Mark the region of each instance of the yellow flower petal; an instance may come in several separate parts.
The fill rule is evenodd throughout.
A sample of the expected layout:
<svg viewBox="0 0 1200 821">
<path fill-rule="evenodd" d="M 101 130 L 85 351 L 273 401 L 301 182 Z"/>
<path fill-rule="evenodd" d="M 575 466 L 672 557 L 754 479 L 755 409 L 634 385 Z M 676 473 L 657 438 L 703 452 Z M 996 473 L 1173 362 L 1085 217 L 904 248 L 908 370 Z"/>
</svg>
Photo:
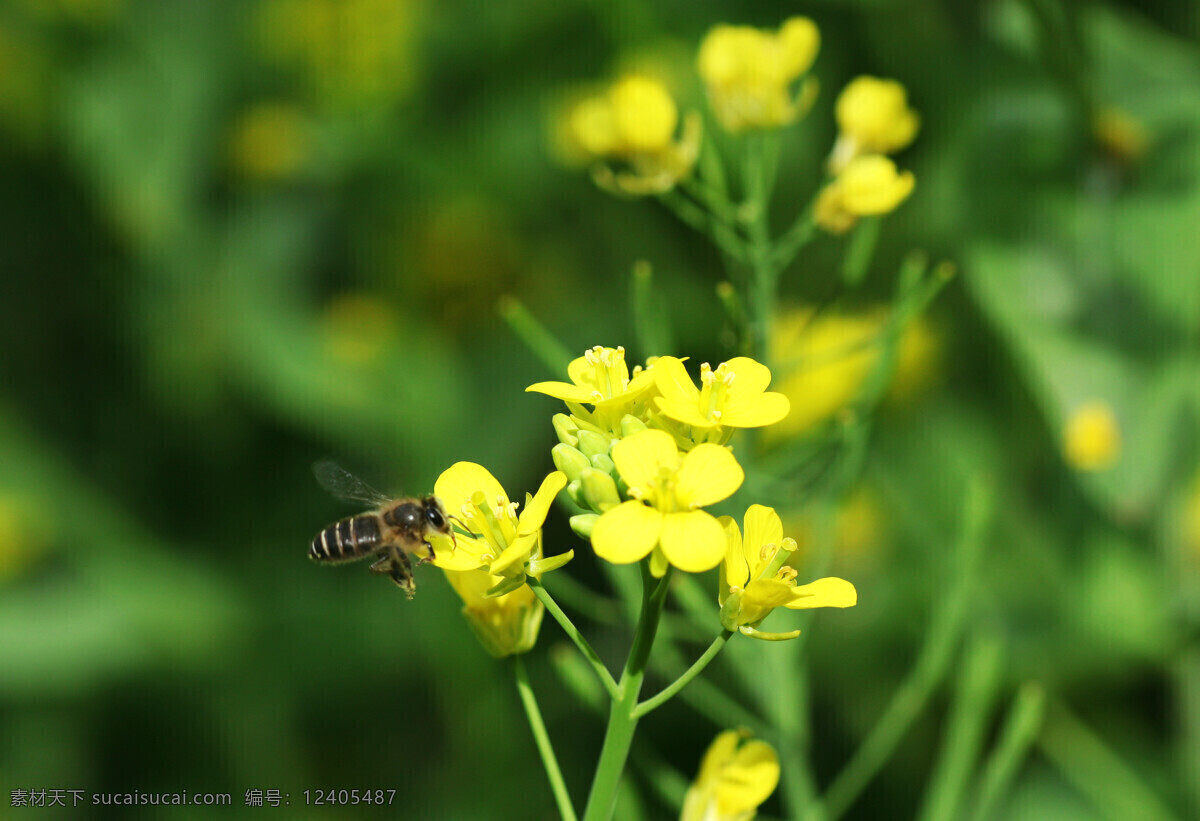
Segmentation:
<svg viewBox="0 0 1200 821">
<path fill-rule="evenodd" d="M 644 430 L 618 441 L 613 447 L 611 455 L 621 477 L 630 489 L 648 489 L 657 482 L 662 468 L 674 471 L 679 465 L 678 449 L 673 438 L 662 430 Z"/>
<path fill-rule="evenodd" d="M 704 417 L 699 411 L 696 400 L 683 401 L 679 400 L 670 400 L 663 397 L 655 397 L 655 403 L 660 412 L 672 419 L 687 425 L 697 428 L 706 429 L 714 427 L 717 423 Z"/>
<path fill-rule="evenodd" d="M 770 745 L 758 740 L 751 740 L 744 744 L 736 753 L 724 772 L 716 788 L 716 800 L 719 817 L 735 817 L 739 814 L 753 811 L 771 795 L 779 781 L 780 767 L 776 753 Z"/>
<path fill-rule="evenodd" d="M 722 415 L 721 424 L 733 427 L 761 427 L 774 424 L 787 417 L 790 411 L 790 402 L 784 394 L 773 392 L 766 392 L 744 400 L 734 399 L 727 404 Z"/>
<path fill-rule="evenodd" d="M 664 517 L 661 533 L 662 551 L 671 564 L 686 572 L 702 572 L 717 566 L 725 556 L 726 538 L 724 530 L 713 516 L 703 511 L 693 511 L 689 513 L 671 513 Z"/>
<path fill-rule="evenodd" d="M 519 537 L 500 554 L 489 566 L 489 572 L 495 575 L 505 576 L 511 568 L 523 568 L 525 562 L 537 548 L 537 544 L 539 532 L 536 528 L 532 533 Z"/>
<path fill-rule="evenodd" d="M 722 524 L 726 537 L 726 552 L 720 589 L 721 593 L 720 599 L 722 604 L 731 587 L 744 588 L 750 577 L 750 573 L 743 547 L 742 538 L 737 524 L 731 517 L 723 516 L 717 520 Z"/>
<path fill-rule="evenodd" d="M 736 357 L 724 363 L 728 372 L 735 373 L 735 380 L 732 390 L 742 395 L 754 395 L 762 393 L 769 386 L 771 379 L 770 369 L 750 357 Z"/>
<path fill-rule="evenodd" d="M 654 377 L 656 385 L 665 400 L 682 404 L 690 404 L 694 407 L 699 399 L 700 393 L 688 374 L 682 361 L 675 357 L 663 356 L 655 360 L 651 372 Z"/>
<path fill-rule="evenodd" d="M 453 465 L 442 473 L 435 484 L 435 494 L 442 502 L 449 514 L 458 515 L 463 506 L 469 504 L 473 493 L 482 492 L 488 503 L 494 505 L 500 497 L 507 506 L 509 500 L 503 488 L 487 469 L 475 463 L 462 461 Z"/>
<path fill-rule="evenodd" d="M 436 566 L 446 570 L 459 571 L 467 571 L 479 569 L 484 564 L 479 557 L 490 548 L 486 542 L 462 535 L 457 535 L 453 549 L 438 549 L 433 562 Z"/>
<path fill-rule="evenodd" d="M 580 403 L 591 403 L 595 401 L 592 389 L 578 385 L 555 381 L 538 382 L 525 388 L 525 392 L 538 392 L 564 401 Z"/>
<path fill-rule="evenodd" d="M 836 577 L 827 577 L 793 589 L 792 594 L 795 598 L 783 606 L 792 609 L 808 609 L 824 607 L 837 607 L 842 608 L 857 605 L 857 591 L 850 582 Z"/>
<path fill-rule="evenodd" d="M 565 474 L 560 471 L 554 471 L 545 478 L 536 494 L 527 504 L 520 514 L 518 522 L 518 533 L 522 535 L 531 534 L 541 528 L 548 514 L 549 509 L 558 493 L 565 487 L 567 480 Z"/>
<path fill-rule="evenodd" d="M 751 576 L 759 576 L 764 566 L 776 555 L 774 550 L 769 558 L 763 555 L 764 546 L 773 545 L 777 551 L 783 540 L 783 529 L 781 519 L 773 508 L 755 504 L 749 507 L 744 517 L 745 531 L 744 545 L 745 559 Z"/>
<path fill-rule="evenodd" d="M 697 446 L 685 456 L 677 474 L 675 491 L 677 502 L 692 509 L 710 505 L 722 500 L 733 494 L 741 485 L 744 479 L 744 472 L 729 449 L 719 445 L 707 443 Z"/>
<path fill-rule="evenodd" d="M 743 598 L 743 612 L 747 613 L 746 623 L 753 623 L 763 618 L 770 610 L 780 606 L 790 605 L 795 599 L 796 588 L 786 582 L 773 578 L 752 580 L 746 587 Z M 751 610 L 762 611 L 751 614 Z"/>
<path fill-rule="evenodd" d="M 613 563 L 620 564 L 635 562 L 645 557 L 658 543 L 664 517 L 660 512 L 637 501 L 628 501 L 602 514 L 595 524 L 592 534 L 592 546 L 599 557 Z"/>
</svg>

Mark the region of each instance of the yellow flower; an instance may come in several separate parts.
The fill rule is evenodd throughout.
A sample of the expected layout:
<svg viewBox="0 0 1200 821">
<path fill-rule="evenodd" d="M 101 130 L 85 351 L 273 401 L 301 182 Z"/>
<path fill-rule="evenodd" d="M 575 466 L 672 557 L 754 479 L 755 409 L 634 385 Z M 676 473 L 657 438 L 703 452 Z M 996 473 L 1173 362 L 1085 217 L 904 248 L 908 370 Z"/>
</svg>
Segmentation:
<svg viewBox="0 0 1200 821">
<path fill-rule="evenodd" d="M 719 596 L 722 624 L 728 630 L 738 630 L 746 635 L 771 640 L 795 638 L 800 630 L 783 633 L 764 633 L 754 629 L 775 608 L 781 606 L 791 609 L 810 609 L 824 607 L 851 607 L 857 603 L 857 592 L 851 583 L 839 578 L 828 577 L 800 586 L 796 585 L 797 572 L 783 563 L 796 548 L 796 541 L 784 537 L 780 518 L 774 509 L 760 505 L 751 505 L 744 518 L 745 539 L 730 517 L 720 518 L 727 540 Z"/>
<path fill-rule="evenodd" d="M 334 298 L 326 309 L 323 325 L 325 345 L 331 356 L 344 365 L 361 366 L 377 362 L 394 342 L 400 325 L 400 320 L 395 311 L 383 300 L 368 294 L 343 294 Z"/>
<path fill-rule="evenodd" d="M 1144 123 L 1129 113 L 1117 107 L 1107 106 L 1099 109 L 1093 117 L 1092 130 L 1094 139 L 1111 157 L 1127 165 L 1137 163 L 1144 157 L 1152 142 L 1152 136 Z"/>
<path fill-rule="evenodd" d="M 898 172 L 894 163 L 883 155 L 866 155 L 853 158 L 820 193 L 815 208 L 815 221 L 823 228 L 832 233 L 844 233 L 852 228 L 860 217 L 881 215 L 891 212 L 909 196 L 915 184 L 912 172 Z"/>
<path fill-rule="evenodd" d="M 487 652 L 497 658 L 529 651 L 535 644 L 545 608 L 526 584 L 504 594 L 489 596 L 487 592 L 506 582 L 503 577 L 493 575 L 484 570 L 459 570 L 444 569 L 447 579 L 464 602 L 463 613 L 476 636 Z"/>
<path fill-rule="evenodd" d="M 625 349 L 595 346 L 568 365 L 568 373 L 571 383 L 552 381 L 537 383 L 526 388 L 526 392 L 538 392 L 563 400 L 572 412 L 575 423 L 616 436 L 620 435 L 622 417 L 628 415 L 643 416 L 645 404 L 655 386 L 654 375 L 648 370 L 635 368 L 632 378 L 625 360 Z M 582 408 L 583 404 L 593 404 L 594 410 L 589 412 Z"/>
<path fill-rule="evenodd" d="M 855 399 L 880 355 L 882 335 L 888 318 L 887 312 L 875 310 L 855 314 L 827 313 L 814 317 L 811 307 L 797 307 L 782 312 L 773 324 L 770 345 L 773 361 L 779 363 L 777 389 L 791 400 L 791 412 L 779 423 L 766 431 L 767 438 L 791 436 L 805 431 L 828 419 Z M 901 334 L 891 395 L 901 400 L 909 400 L 932 380 L 940 352 L 936 336 L 923 317 L 911 322 Z"/>
<path fill-rule="evenodd" d="M 259 8 L 258 33 L 260 46 L 266 57 L 300 73 L 318 105 L 335 109 L 362 109 L 394 102 L 407 94 L 414 85 L 419 6 L 412 0 L 266 0 Z"/>
<path fill-rule="evenodd" d="M 884 80 L 864 75 L 855 79 L 843 90 L 836 104 L 836 116 L 840 132 L 830 159 L 831 172 L 837 174 L 855 157 L 868 154 L 891 154 L 909 145 L 915 137 L 920 121 L 918 115 L 908 107 L 905 87 L 894 80 Z"/>
<path fill-rule="evenodd" d="M 748 740 L 749 732 L 732 730 L 720 733 L 706 752 L 698 774 L 685 797 L 680 821 L 749 821 L 754 818 L 757 809 L 774 791 L 779 781 L 780 769 L 777 754 L 769 744 L 758 740 Z"/>
<path fill-rule="evenodd" d="M 691 428 L 692 441 L 726 443 L 735 428 L 760 427 L 773 424 L 787 416 L 790 406 L 788 398 L 779 393 L 765 391 L 771 380 L 771 373 L 767 367 L 748 357 L 738 357 L 720 364 L 715 371 L 706 363 L 701 365 L 701 388 L 697 389 L 685 369 L 682 361 L 674 357 L 665 356 L 657 358 L 650 372 L 661 395 L 653 401 L 664 416 Z"/>
<path fill-rule="evenodd" d="M 725 534 L 716 518 L 699 508 L 724 500 L 740 487 L 745 475 L 730 451 L 719 445 L 703 443 L 681 457 L 673 438 L 662 430 L 645 430 L 629 436 L 613 445 L 611 457 L 632 499 L 604 512 L 594 524 L 591 541 L 598 556 L 615 564 L 631 563 L 651 555 L 651 571 L 658 577 L 665 573 L 668 563 L 688 572 L 701 572 L 717 566 L 725 553 Z"/>
<path fill-rule="evenodd" d="M 1079 406 L 1068 418 L 1064 434 L 1064 452 L 1067 462 L 1078 471 L 1093 471 L 1108 468 L 1117 461 L 1121 450 L 1121 435 L 1117 420 L 1111 406 L 1101 400 L 1091 400 Z"/>
<path fill-rule="evenodd" d="M 459 462 L 444 471 L 435 484 L 435 494 L 442 502 L 448 514 L 458 518 L 471 535 L 457 536 L 454 550 L 439 549 L 434 560 L 436 565 L 448 571 L 484 570 L 505 580 L 505 586 L 515 589 L 524 583 L 527 574 L 536 576 L 565 564 L 573 556 L 571 552 L 546 559 L 542 558 L 541 529 L 555 496 L 566 484 L 566 476 L 557 470 L 547 476 L 535 496 L 527 495 L 525 508 L 518 517 L 516 503 L 511 502 L 500 483 L 482 466 L 469 462 Z"/>
<path fill-rule="evenodd" d="M 700 135 L 698 117 L 685 118 L 681 139 L 674 141 L 680 115 L 675 102 L 661 82 L 645 76 L 633 75 L 621 79 L 604 93 L 587 98 L 577 103 L 567 116 L 566 136 L 576 149 L 599 161 L 617 160 L 626 167 L 618 173 L 602 163 L 594 173 L 597 183 L 614 192 L 634 195 L 662 193 L 673 188 L 678 181 L 689 174 L 698 156 Z"/>
<path fill-rule="evenodd" d="M 750 27 L 719 25 L 710 30 L 701 45 L 698 57 L 698 71 L 705 83 L 715 115 L 724 128 L 734 133 L 752 129 L 776 128 L 789 124 L 808 110 L 815 96 L 818 87 L 814 79 L 807 80 L 794 98 L 790 89 L 791 83 L 807 72 L 816 56 L 820 39 L 816 24 L 804 17 L 789 18 L 775 33 Z"/>
<path fill-rule="evenodd" d="M 231 162 L 235 170 L 248 178 L 258 180 L 276 180 L 289 178 L 302 166 L 308 152 L 307 125 L 302 111 L 296 106 L 283 103 L 263 103 L 252 108 L 244 114 L 235 125 L 230 140 Z"/>
</svg>

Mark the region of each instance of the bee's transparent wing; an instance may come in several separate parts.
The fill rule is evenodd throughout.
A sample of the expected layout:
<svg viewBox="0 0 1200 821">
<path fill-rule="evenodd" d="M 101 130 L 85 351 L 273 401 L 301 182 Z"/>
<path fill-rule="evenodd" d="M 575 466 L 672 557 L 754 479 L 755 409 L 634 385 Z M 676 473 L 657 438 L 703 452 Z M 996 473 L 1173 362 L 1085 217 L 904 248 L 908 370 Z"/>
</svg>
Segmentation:
<svg viewBox="0 0 1200 821">
<path fill-rule="evenodd" d="M 349 502 L 364 503 L 372 507 L 377 507 L 391 501 L 391 497 L 381 493 L 331 460 L 320 460 L 313 465 L 313 472 L 319 484 L 336 497 Z"/>
</svg>

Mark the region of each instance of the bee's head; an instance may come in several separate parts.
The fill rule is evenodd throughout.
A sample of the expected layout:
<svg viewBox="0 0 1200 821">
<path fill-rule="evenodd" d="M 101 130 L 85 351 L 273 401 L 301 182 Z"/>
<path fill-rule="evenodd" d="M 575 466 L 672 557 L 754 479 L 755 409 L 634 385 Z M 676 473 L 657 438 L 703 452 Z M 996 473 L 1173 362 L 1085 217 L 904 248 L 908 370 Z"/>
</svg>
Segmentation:
<svg viewBox="0 0 1200 821">
<path fill-rule="evenodd" d="M 436 497 L 428 496 L 422 500 L 426 524 L 432 529 L 438 532 L 451 537 L 452 541 L 456 541 L 449 520 L 440 501 Z"/>
</svg>

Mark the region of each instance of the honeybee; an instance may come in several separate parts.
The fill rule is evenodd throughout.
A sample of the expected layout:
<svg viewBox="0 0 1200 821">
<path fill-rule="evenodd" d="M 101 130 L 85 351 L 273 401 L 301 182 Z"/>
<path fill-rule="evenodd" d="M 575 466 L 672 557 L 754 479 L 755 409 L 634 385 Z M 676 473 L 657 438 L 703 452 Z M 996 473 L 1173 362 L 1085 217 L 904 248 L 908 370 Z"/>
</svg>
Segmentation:
<svg viewBox="0 0 1200 821">
<path fill-rule="evenodd" d="M 335 563 L 353 561 L 371 556 L 377 559 L 369 568 L 372 572 L 389 574 L 392 580 L 412 598 L 416 589 L 409 555 L 424 549 L 429 552 L 420 562 L 434 558 L 434 550 L 429 538 L 431 532 L 455 538 L 449 517 L 438 499 L 432 495 L 419 498 L 408 497 L 393 499 L 379 492 L 332 461 L 319 461 L 312 467 L 319 484 L 338 498 L 375 507 L 373 511 L 343 519 L 328 526 L 312 540 L 308 556 L 315 561 Z"/>
</svg>

